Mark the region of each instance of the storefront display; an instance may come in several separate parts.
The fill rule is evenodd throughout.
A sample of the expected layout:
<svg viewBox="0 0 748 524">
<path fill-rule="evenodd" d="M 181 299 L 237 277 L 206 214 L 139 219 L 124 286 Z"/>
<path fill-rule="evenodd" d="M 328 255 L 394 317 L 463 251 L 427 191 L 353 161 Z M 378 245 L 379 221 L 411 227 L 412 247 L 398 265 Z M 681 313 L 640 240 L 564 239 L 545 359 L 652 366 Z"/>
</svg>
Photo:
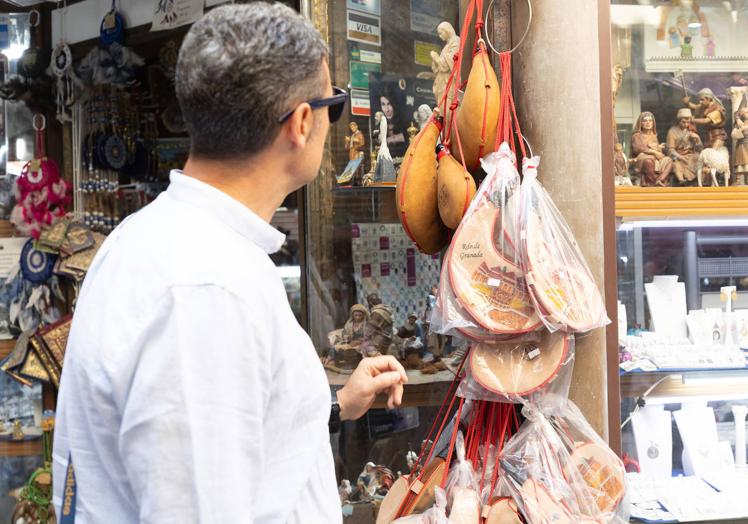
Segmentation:
<svg viewBox="0 0 748 524">
<path fill-rule="evenodd" d="M 616 141 L 622 153 L 631 152 L 630 170 L 618 174 L 619 183 L 629 178 L 647 189 L 617 188 L 616 214 L 623 218 L 617 232 L 618 292 L 622 322 L 619 332 L 623 456 L 630 470 L 632 516 L 644 521 L 700 521 L 748 518 L 739 459 L 745 454 L 745 421 L 741 415 L 748 403 L 748 393 L 743 384 L 748 373 L 744 332 L 746 270 L 744 266 L 747 225 L 744 220 L 729 220 L 728 215 L 745 215 L 743 128 L 745 97 L 746 45 L 737 35 L 744 31 L 748 20 L 739 2 L 679 1 L 657 6 L 625 1 L 612 1 L 613 65 L 619 72 L 615 98 Z M 729 487 L 718 478 L 732 479 Z"/>
</svg>

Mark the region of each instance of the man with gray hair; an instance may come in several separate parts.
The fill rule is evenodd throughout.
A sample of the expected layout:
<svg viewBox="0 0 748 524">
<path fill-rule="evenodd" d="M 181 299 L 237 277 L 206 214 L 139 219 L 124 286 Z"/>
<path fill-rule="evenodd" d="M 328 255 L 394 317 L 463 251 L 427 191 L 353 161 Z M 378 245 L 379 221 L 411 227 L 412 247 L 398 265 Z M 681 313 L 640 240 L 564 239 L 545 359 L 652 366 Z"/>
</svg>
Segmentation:
<svg viewBox="0 0 748 524">
<path fill-rule="evenodd" d="M 329 441 L 330 390 L 316 350 L 290 311 L 283 285 L 268 255 L 279 249 L 285 238 L 268 223 L 287 195 L 317 177 L 329 124 L 341 116 L 347 97 L 343 90 L 331 87 L 325 44 L 309 22 L 281 4 L 254 3 L 216 8 L 192 26 L 181 47 L 176 74 L 177 95 L 191 139 L 191 153 L 183 171 L 172 171 L 170 187 L 153 203 L 126 220 L 109 236 L 97 255 L 81 289 L 69 340 L 59 394 L 54 452 L 54 500 L 60 523 L 334 523 L 342 520 Z M 343 419 L 358 418 L 366 412 L 379 392 L 387 395 L 390 408 L 400 404 L 406 372 L 392 356 L 364 359 L 338 394 L 334 411 Z"/>
</svg>

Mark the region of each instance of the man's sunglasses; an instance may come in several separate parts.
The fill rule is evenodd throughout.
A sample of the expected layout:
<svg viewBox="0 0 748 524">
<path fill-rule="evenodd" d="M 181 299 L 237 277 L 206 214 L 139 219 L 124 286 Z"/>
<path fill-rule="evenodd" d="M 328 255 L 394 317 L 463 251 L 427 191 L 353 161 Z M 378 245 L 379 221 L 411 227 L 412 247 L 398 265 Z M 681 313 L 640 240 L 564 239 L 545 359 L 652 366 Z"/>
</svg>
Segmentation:
<svg viewBox="0 0 748 524">
<path fill-rule="evenodd" d="M 330 123 L 336 122 L 342 115 L 346 103 L 348 99 L 348 95 L 346 91 L 339 87 L 333 86 L 333 96 L 324 98 L 307 101 L 313 110 L 324 107 L 328 107 L 328 114 Z M 279 117 L 278 122 L 282 124 L 292 115 L 296 108 L 288 111 Z"/>
</svg>

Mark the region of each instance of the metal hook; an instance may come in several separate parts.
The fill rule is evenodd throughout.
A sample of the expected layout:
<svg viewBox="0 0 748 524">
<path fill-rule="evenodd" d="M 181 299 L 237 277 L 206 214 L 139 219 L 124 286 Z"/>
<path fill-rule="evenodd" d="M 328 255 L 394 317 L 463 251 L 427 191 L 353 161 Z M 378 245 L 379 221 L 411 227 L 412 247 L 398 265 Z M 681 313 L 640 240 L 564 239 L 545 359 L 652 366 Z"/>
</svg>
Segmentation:
<svg viewBox="0 0 748 524">
<path fill-rule="evenodd" d="M 36 113 L 33 117 L 32 121 L 33 129 L 36 131 L 43 131 L 46 127 L 46 119 L 44 115 L 40 113 Z"/>
<path fill-rule="evenodd" d="M 527 0 L 529 14 L 527 26 L 522 36 L 517 44 L 507 52 L 510 54 L 517 50 L 528 36 L 533 16 L 532 0 Z M 490 39 L 487 28 L 488 26 L 488 19 L 492 12 L 492 8 L 495 0 L 491 0 L 486 14 L 486 23 L 483 28 L 487 42 L 492 51 L 497 54 L 501 54 L 503 52 L 498 51 L 493 45 Z"/>
<path fill-rule="evenodd" d="M 520 136 L 523 141 L 527 144 L 530 154 L 530 158 L 531 158 L 535 156 L 533 150 L 533 149 L 528 139 L 521 133 L 519 133 Z"/>
</svg>

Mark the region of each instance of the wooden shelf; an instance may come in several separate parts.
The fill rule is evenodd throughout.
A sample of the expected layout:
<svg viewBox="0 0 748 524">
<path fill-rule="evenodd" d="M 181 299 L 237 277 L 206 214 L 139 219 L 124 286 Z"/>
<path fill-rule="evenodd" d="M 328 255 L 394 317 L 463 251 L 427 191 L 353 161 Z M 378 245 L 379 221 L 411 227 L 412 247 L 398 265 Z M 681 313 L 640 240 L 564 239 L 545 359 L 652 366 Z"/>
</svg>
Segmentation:
<svg viewBox="0 0 748 524">
<path fill-rule="evenodd" d="M 627 187 L 619 186 L 615 188 L 616 196 L 615 208 L 617 217 L 638 217 L 642 218 L 653 217 L 659 218 L 674 217 L 744 216 L 748 207 L 748 186 L 714 187 Z"/>
<path fill-rule="evenodd" d="M 736 395 L 742 395 L 748 400 L 748 384 L 741 382 L 734 382 L 726 377 L 724 383 L 692 384 L 684 384 L 682 377 L 695 374 L 702 376 L 706 374 L 713 375 L 715 379 L 719 378 L 721 373 L 740 373 L 748 377 L 748 370 L 689 370 L 687 371 L 662 371 L 627 373 L 620 377 L 621 391 L 621 398 L 637 398 L 647 391 L 653 385 L 662 380 L 648 396 L 683 398 L 698 396 L 705 396 L 716 397 L 720 395 L 727 395 L 732 399 Z"/>
<path fill-rule="evenodd" d="M 42 447 L 42 439 L 40 438 L 36 440 L 16 442 L 8 441 L 0 441 L 0 457 L 23 456 L 35 456 L 42 455 L 43 452 Z"/>
<path fill-rule="evenodd" d="M 433 375 L 425 375 L 419 371 L 413 370 L 407 370 L 409 381 L 405 386 L 403 398 L 401 407 L 417 407 L 440 406 L 454 377 L 452 371 L 442 371 Z M 342 387 L 350 376 L 326 370 L 329 385 L 335 388 Z M 386 408 L 386 396 L 378 396 L 372 408 Z"/>
</svg>

